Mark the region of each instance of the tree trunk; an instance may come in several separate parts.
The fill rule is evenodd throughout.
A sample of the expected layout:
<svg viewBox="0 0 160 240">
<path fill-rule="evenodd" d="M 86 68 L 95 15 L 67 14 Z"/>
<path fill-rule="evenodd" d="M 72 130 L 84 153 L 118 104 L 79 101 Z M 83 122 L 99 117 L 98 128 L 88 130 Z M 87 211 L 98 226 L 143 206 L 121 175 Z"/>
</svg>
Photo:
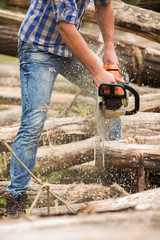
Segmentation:
<svg viewBox="0 0 160 240">
<path fill-rule="evenodd" d="M 151 145 L 131 144 L 122 143 L 115 141 L 113 142 L 105 142 L 104 145 L 104 154 L 105 158 L 104 159 L 105 163 L 105 167 L 127 168 L 139 168 L 140 166 L 140 161 L 141 157 L 140 154 L 142 154 L 144 159 L 143 163 L 144 168 L 149 170 L 160 171 L 160 148 L 159 146 Z M 103 148 L 97 142 L 96 147 L 96 166 L 98 167 L 102 167 L 102 158 Z"/>
<path fill-rule="evenodd" d="M 137 0 L 136 5 L 139 7 L 151 10 L 158 12 L 160 12 L 160 1 L 158 0 Z"/>
</svg>

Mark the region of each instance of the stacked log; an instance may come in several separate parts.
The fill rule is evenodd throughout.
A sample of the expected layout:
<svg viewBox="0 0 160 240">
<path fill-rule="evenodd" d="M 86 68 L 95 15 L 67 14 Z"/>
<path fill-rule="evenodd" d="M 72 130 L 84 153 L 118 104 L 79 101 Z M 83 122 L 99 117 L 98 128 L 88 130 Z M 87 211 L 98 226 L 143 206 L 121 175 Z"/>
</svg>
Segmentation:
<svg viewBox="0 0 160 240">
<path fill-rule="evenodd" d="M 130 78 L 134 78 L 139 85 L 144 84 L 148 84 L 151 86 L 160 86 L 159 77 L 160 71 L 159 67 L 160 61 L 160 52 L 157 50 L 145 47 L 145 46 L 137 43 L 133 43 L 125 38 L 121 38 L 115 35 L 116 50 L 120 65 L 122 70 L 125 69 L 124 72 L 127 72 L 130 76 Z M 17 34 L 22 21 L 24 18 L 23 14 L 14 13 L 4 10 L 0 10 L 0 53 L 15 56 L 17 55 Z M 97 54 L 101 55 L 104 50 L 104 45 L 99 39 L 100 33 L 96 34 L 91 32 L 85 32 L 82 26 L 81 33 L 88 43 L 92 42 L 93 47 L 94 51 L 96 48 L 101 49 Z M 153 29 L 157 22 L 159 18 L 155 19 L 155 24 L 153 24 L 154 20 L 153 18 L 150 24 L 147 28 L 149 30 L 148 34 L 150 33 L 150 29 Z M 157 34 L 156 39 L 158 39 L 159 34 L 157 25 L 154 30 Z M 86 21 L 92 21 L 89 15 L 89 19 L 83 19 Z M 90 11 L 94 14 L 92 6 Z"/>
<path fill-rule="evenodd" d="M 124 31 L 128 30 L 132 32 L 134 31 L 137 34 L 143 35 L 153 39 L 158 42 L 159 42 L 160 38 L 159 33 L 159 24 L 158 18 L 159 20 L 159 15 L 151 11 L 149 11 L 133 6 L 117 1 L 113 1 L 113 6 L 115 18 L 115 27 Z M 95 17 L 95 10 L 93 4 L 90 4 L 86 12 L 84 17 L 84 21 L 95 23 L 97 23 L 97 21 Z M 17 0 L 19 1 L 13 0 L 8 0 L 7 2 L 9 6 L 16 6 L 24 8 L 28 8 L 30 3 L 30 0 L 25 1 L 23 0 Z M 146 27 L 146 23 L 147 21 L 147 25 Z"/>
</svg>

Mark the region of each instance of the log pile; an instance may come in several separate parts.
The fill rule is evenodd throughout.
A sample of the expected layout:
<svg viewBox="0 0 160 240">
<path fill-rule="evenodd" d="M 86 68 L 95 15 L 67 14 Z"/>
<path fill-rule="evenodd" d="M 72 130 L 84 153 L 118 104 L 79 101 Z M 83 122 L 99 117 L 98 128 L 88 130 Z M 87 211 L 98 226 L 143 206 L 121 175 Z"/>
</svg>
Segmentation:
<svg viewBox="0 0 160 240">
<path fill-rule="evenodd" d="M 148 171 L 160 171 L 160 134 L 159 130 L 160 122 L 159 114 L 160 110 L 160 90 L 142 87 L 139 90 L 141 97 L 140 113 L 133 116 L 126 116 L 122 117 L 122 141 L 116 142 L 107 142 L 104 147 L 105 159 L 105 164 L 106 168 L 120 168 L 118 169 L 128 168 L 138 172 L 138 187 L 139 191 L 143 191 L 146 187 L 145 177 L 147 177 Z M 60 118 L 47 120 L 39 143 L 39 147 L 37 157 L 37 167 L 41 175 L 45 175 L 51 172 L 66 169 L 76 165 L 92 161 L 96 162 L 95 167 L 102 168 L 102 149 L 99 138 L 97 136 L 97 122 L 95 115 L 84 117 Z M 153 62 L 152 69 L 152 76 L 159 76 L 159 69 L 157 66 L 160 54 L 151 50 L 138 45 L 131 46 L 128 41 L 116 38 L 117 51 L 121 52 L 125 49 L 125 56 L 130 56 L 130 62 L 133 62 L 136 68 L 138 60 L 139 65 L 148 60 L 149 64 Z M 0 38 L 4 41 L 5 33 L 13 52 L 11 55 L 16 55 L 16 38 L 8 38 L 10 29 L 15 35 L 15 30 L 18 29 L 24 15 L 15 14 L 4 11 L 0 11 L 0 20 L 3 24 L 1 26 Z M 8 155 L 6 155 L 7 150 L 4 147 L 3 141 L 9 142 L 12 145 L 19 126 L 19 124 L 5 126 L 0 129 L 0 152 L 5 152 L 2 158 L 7 168 Z M 20 96 L 20 88 L 16 86 L 11 88 L 4 86 L 0 86 L 0 98 L 1 104 L 21 105 Z M 87 39 L 92 39 L 97 47 L 96 51 L 101 55 L 103 47 L 100 38 L 99 32 L 93 36 L 82 28 L 81 33 Z M 60 102 L 61 96 L 59 91 L 55 91 L 51 103 L 54 107 L 53 101 L 57 107 L 61 111 L 64 106 L 64 102 Z M 71 94 L 63 93 L 65 99 L 65 103 L 70 104 L 73 100 L 76 94 L 75 92 Z M 80 95 L 79 100 L 88 104 L 92 101 L 92 107 L 95 107 L 95 103 L 90 98 Z M 141 71 L 140 76 L 136 82 L 140 85 L 145 81 L 141 78 L 143 71 Z M 90 23 L 92 22 L 93 7 L 91 6 L 90 10 L 91 14 L 89 18 Z M 130 104 L 129 108 L 132 108 L 133 104 L 132 96 L 130 98 Z M 157 15 L 152 14 L 153 19 L 158 19 Z M 114 7 L 117 19 L 118 15 L 115 5 Z M 55 144 L 63 144 L 59 146 L 52 146 Z M 5 48 L 5 53 L 10 48 Z M 146 63 L 145 70 L 148 68 Z M 121 7 L 127 7 L 122 4 Z M 126 67 L 129 61 L 127 60 Z M 127 8 L 129 12 L 131 10 Z M 156 30 L 154 31 L 158 34 Z M 133 67 L 132 74 L 134 69 Z"/>
<path fill-rule="evenodd" d="M 160 56 L 159 47 L 154 48 L 149 46 L 149 47 L 145 44 L 146 40 L 145 38 L 141 40 L 142 43 L 140 44 L 140 38 L 132 42 L 132 37 L 124 36 L 124 31 L 121 38 L 121 32 L 116 34 L 115 31 L 115 38 L 116 50 L 119 61 L 121 68 L 125 70 L 125 72 L 129 73 L 130 77 L 135 79 L 135 80 L 140 86 L 143 82 L 145 84 L 149 84 L 152 86 L 160 86 L 159 79 L 159 70 Z M 128 31 L 133 31 L 134 27 L 129 25 L 128 18 L 131 24 L 135 23 L 139 26 L 135 28 L 134 34 L 137 33 L 139 28 L 141 33 L 142 31 L 144 36 L 155 41 L 159 42 L 159 25 L 156 25 L 160 18 L 159 15 L 149 11 L 145 13 L 143 12 L 146 11 L 139 8 L 135 9 L 130 5 L 125 4 L 116 2 L 114 7 L 115 17 L 115 27 L 118 26 L 118 29 L 125 31 L 128 26 Z M 17 55 L 17 34 L 22 21 L 24 18 L 24 14 L 15 13 L 8 11 L 4 10 L 0 10 L 0 53 L 15 56 Z M 92 42 L 93 43 L 91 47 L 94 50 L 98 48 L 97 54 L 101 55 L 104 49 L 101 39 L 99 31 L 95 32 L 89 32 L 87 29 L 87 33 L 82 24 L 81 33 L 88 43 Z M 96 23 L 95 14 L 93 5 L 89 5 L 83 22 Z M 147 19 L 143 18 L 148 15 Z M 151 29 L 153 29 L 153 35 Z"/>
<path fill-rule="evenodd" d="M 158 21 L 160 16 L 154 12 L 145 10 L 134 6 L 129 5 L 119 1 L 113 1 L 113 6 L 115 17 L 115 27 L 124 31 L 128 30 L 133 32 L 133 30 L 137 34 L 148 36 L 158 42 L 159 42 L 160 37 L 159 36 L 159 30 Z M 97 21 L 95 17 L 95 10 L 93 4 L 91 3 L 88 8 L 86 12 L 84 17 L 84 21 L 95 23 L 97 23 Z M 30 1 L 30 0 L 25 1 L 23 0 L 17 0 L 19 1 L 13 0 L 8 0 L 7 2 L 9 6 L 16 6 L 27 9 L 29 7 Z M 146 21 L 148 25 L 147 27 L 146 25 Z"/>
</svg>

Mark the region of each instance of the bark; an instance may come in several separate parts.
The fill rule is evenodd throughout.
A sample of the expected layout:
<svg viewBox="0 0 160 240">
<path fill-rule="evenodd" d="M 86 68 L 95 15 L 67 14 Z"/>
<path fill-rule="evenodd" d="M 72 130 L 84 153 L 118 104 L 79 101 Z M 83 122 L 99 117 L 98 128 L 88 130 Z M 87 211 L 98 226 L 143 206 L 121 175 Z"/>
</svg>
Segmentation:
<svg viewBox="0 0 160 240">
<path fill-rule="evenodd" d="M 160 103 L 160 93 L 158 92 L 159 93 L 146 94 L 141 96 L 140 99 L 140 111 L 143 112 L 156 111 L 158 112 L 159 111 Z M 1 104 L 19 104 L 21 103 L 20 88 L 14 88 L 0 87 L 0 98 Z M 61 95 L 62 97 L 61 93 L 55 92 L 54 93 L 51 99 L 51 103 L 57 104 L 56 105 L 57 108 L 61 106 L 62 107 L 64 108 L 64 103 L 62 100 Z M 74 95 L 72 94 L 67 94 L 63 93 L 63 99 L 65 100 L 65 104 L 72 101 L 74 99 Z M 93 98 L 89 98 L 81 96 L 80 100 L 84 103 L 85 102 L 91 103 L 95 104 L 95 101 L 89 101 Z M 130 109 L 134 107 L 134 98 L 130 97 L 129 100 L 129 104 L 128 108 Z"/>
<path fill-rule="evenodd" d="M 156 142 L 156 135 L 158 140 L 160 132 L 160 115 L 159 113 L 155 113 L 149 112 L 151 113 L 144 112 L 140 112 L 136 114 L 131 116 L 123 116 L 121 117 L 122 121 L 122 138 L 125 139 L 123 138 L 133 137 L 132 140 L 138 143 L 138 141 L 142 144 L 146 143 L 153 140 L 154 141 L 155 140 Z M 152 137 L 155 136 L 155 139 Z"/>
<path fill-rule="evenodd" d="M 110 212 L 120 211 L 125 209 L 129 209 L 129 208 L 137 210 L 153 210 L 157 209 L 157 211 L 160 207 L 160 201 L 159 203 L 160 195 L 160 189 L 158 188 L 156 189 L 150 190 L 140 193 L 133 194 L 122 198 L 113 200 L 114 199 L 105 200 L 103 201 L 86 203 L 86 204 L 82 205 L 82 209 L 80 211 L 81 213 L 85 213 Z"/>
<path fill-rule="evenodd" d="M 59 197 L 64 199 L 65 201 L 69 201 L 71 205 L 72 203 L 76 204 L 88 201 L 96 201 L 105 199 L 121 197 L 130 195 L 124 190 L 124 189 L 117 184 L 114 184 L 108 187 L 107 186 L 103 186 L 100 184 L 86 184 L 82 183 L 78 184 L 75 183 L 71 184 L 49 184 L 50 188 L 50 190 L 57 193 Z M 27 191 L 28 198 L 26 203 L 30 206 L 33 201 L 41 187 L 39 184 L 32 182 L 31 185 Z M 43 191 L 41 195 L 40 201 L 38 203 L 37 207 L 42 207 L 42 206 L 46 207 L 46 191 Z M 1 182 L 0 185 L 1 189 L 0 190 L 4 191 L 9 182 Z M 54 197 L 50 196 L 51 197 L 50 201 L 51 207 L 55 205 L 55 201 Z"/>
<path fill-rule="evenodd" d="M 77 211 L 81 209 L 81 213 L 73 216 L 68 215 L 62 216 L 69 213 L 64 206 L 55 207 L 51 208 L 51 216 L 46 217 L 47 210 L 46 208 L 34 209 L 34 215 L 30 216 L 25 215 L 17 218 L 1 220 L 0 230 L 2 239 L 9 240 L 13 237 L 18 240 L 22 239 L 26 240 L 31 239 L 35 236 L 40 240 L 44 239 L 47 236 L 54 236 L 55 239 L 64 240 L 64 238 L 73 240 L 75 239 L 82 240 L 86 240 L 90 239 L 94 240 L 98 239 L 100 240 L 113 238 L 113 240 L 136 239 L 156 240 L 159 239 L 160 227 L 160 218 L 159 213 L 160 203 L 159 198 L 160 188 L 151 190 L 116 199 L 108 199 L 103 201 L 87 202 L 85 203 L 72 205 Z M 101 211 L 101 215 L 97 213 Z M 59 214 L 60 216 L 54 216 Z"/>
<path fill-rule="evenodd" d="M 9 240 L 11 239 L 11 236 L 18 240 L 23 239 L 25 240 L 32 239 L 35 235 L 38 240 L 48 239 L 47 235 L 48 236 L 53 236 L 59 240 L 64 240 L 64 238 L 72 240 L 76 239 L 79 240 L 86 240 L 90 239 L 94 240 L 99 239 L 97 240 L 111 239 L 111 235 L 113 240 L 119 240 L 130 239 L 134 240 L 138 239 L 153 240 L 157 240 L 159 237 L 160 230 L 159 232 L 160 224 L 159 211 L 157 208 L 157 211 L 153 210 L 147 211 L 148 210 L 140 211 L 123 211 L 98 214 L 80 214 L 73 216 L 51 216 L 47 217 L 39 216 L 25 216 L 17 219 L 6 219 L 1 222 L 0 230 L 2 239 Z M 143 196 L 141 201 L 143 202 Z"/>
<path fill-rule="evenodd" d="M 39 146 L 43 146 L 57 144 L 62 144 L 79 141 L 94 136 L 96 133 L 96 123 L 95 118 L 73 117 L 69 117 L 71 118 L 57 118 L 49 120 L 46 121 L 44 127 L 39 143 Z M 19 128 L 19 124 L 13 126 L 0 127 L 0 152 L 4 150 L 4 145 L 3 147 L 2 141 L 4 141 L 8 142 L 12 145 Z"/>
<path fill-rule="evenodd" d="M 77 165 L 94 160 L 94 151 L 95 137 L 92 138 L 84 140 L 59 146 L 42 147 L 38 149 L 37 155 L 37 159 L 36 166 L 41 169 L 39 170 L 41 174 L 47 174 L 53 171 L 57 171 L 61 169 L 65 169 L 72 166 Z"/>
<path fill-rule="evenodd" d="M 0 52 L 1 54 L 5 54 L 13 56 L 16 56 L 17 54 L 17 41 L 18 39 L 17 34 L 20 26 L 24 18 L 24 14 L 15 13 L 10 11 L 0 9 Z"/>
<path fill-rule="evenodd" d="M 153 94 L 146 94 L 142 96 L 140 96 L 140 110 L 138 111 L 143 112 L 153 112 L 151 111 L 159 112 L 160 110 L 160 93 L 157 93 Z M 134 98 L 130 97 L 129 101 L 129 105 L 128 108 L 133 108 L 134 104 Z"/>
<path fill-rule="evenodd" d="M 95 141 L 96 138 L 91 138 L 85 140 L 67 144 L 59 146 L 41 147 L 38 149 L 36 167 L 38 167 L 40 173 L 45 175 L 51 172 L 56 171 L 87 162 L 92 161 L 96 158 L 96 167 L 102 167 L 102 154 L 103 150 L 99 140 Z M 115 141 L 116 142 L 105 142 L 104 148 L 105 164 L 105 168 L 111 167 L 118 168 L 122 168 L 137 169 L 141 167 L 140 160 L 140 154 L 143 154 L 144 166 L 145 170 L 149 170 L 160 171 L 160 147 L 155 145 L 128 144 Z"/>
<path fill-rule="evenodd" d="M 118 29 L 124 31 L 128 31 L 155 41 L 159 42 L 160 40 L 160 35 L 159 22 L 160 16 L 158 13 L 144 9 L 142 9 L 138 7 L 129 5 L 121 2 L 115 1 L 113 1 L 113 5 L 115 21 L 115 29 Z M 97 23 L 97 21 L 95 17 L 95 11 L 93 5 L 89 5 L 83 20 L 87 22 Z"/>
<path fill-rule="evenodd" d="M 105 167 L 129 168 L 139 168 L 140 164 L 141 154 L 143 155 L 144 162 L 143 164 L 144 168 L 149 170 L 160 171 L 160 147 L 155 145 L 147 145 L 135 144 L 131 144 L 121 143 L 116 141 L 114 142 L 105 142 L 104 145 Z M 102 154 L 103 150 L 101 146 L 97 142 L 96 147 L 96 154 L 95 152 L 96 158 L 96 166 L 98 167 L 102 167 Z"/>
<path fill-rule="evenodd" d="M 136 5 L 139 7 L 151 10 L 158 12 L 160 12 L 160 1 L 158 0 L 137 0 Z"/>
<path fill-rule="evenodd" d="M 160 16 L 154 12 L 147 10 L 146 10 L 117 1 L 113 1 L 113 5 L 115 20 L 115 27 L 124 31 L 130 31 L 144 36 L 153 39 L 158 42 L 160 41 L 160 33 L 159 24 Z M 97 21 L 95 17 L 95 13 L 94 6 L 90 4 L 86 12 L 84 17 L 84 21 L 95 23 L 97 23 Z M 8 0 L 8 5 L 11 6 L 16 6 L 26 8 L 30 7 L 29 6 L 30 1 L 18 0 L 19 1 L 13 0 Z"/>
</svg>

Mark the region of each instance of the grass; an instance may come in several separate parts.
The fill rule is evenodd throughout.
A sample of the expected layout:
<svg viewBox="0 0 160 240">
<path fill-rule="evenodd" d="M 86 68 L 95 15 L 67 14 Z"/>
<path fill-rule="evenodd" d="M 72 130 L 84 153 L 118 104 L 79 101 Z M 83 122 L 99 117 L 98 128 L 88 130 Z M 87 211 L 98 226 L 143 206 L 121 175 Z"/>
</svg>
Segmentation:
<svg viewBox="0 0 160 240">
<path fill-rule="evenodd" d="M 0 54 L 0 64 L 18 64 L 19 62 L 18 58 L 16 57 L 14 57 L 6 55 Z"/>
</svg>

